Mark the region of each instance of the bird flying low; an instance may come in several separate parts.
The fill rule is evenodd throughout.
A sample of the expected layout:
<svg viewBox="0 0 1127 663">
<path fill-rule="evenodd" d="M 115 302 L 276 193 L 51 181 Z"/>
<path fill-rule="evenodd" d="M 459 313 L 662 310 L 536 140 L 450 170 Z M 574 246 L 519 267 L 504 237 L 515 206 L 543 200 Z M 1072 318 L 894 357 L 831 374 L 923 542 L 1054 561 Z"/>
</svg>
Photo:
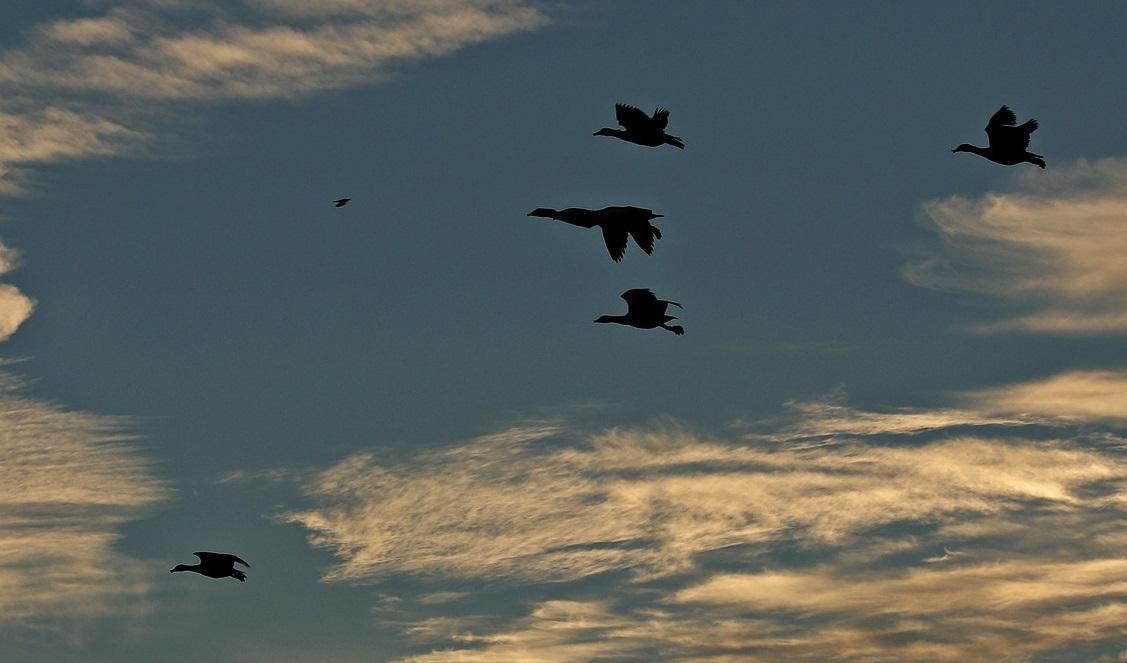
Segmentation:
<svg viewBox="0 0 1127 663">
<path fill-rule="evenodd" d="M 661 230 L 651 224 L 652 219 L 663 217 L 652 210 L 630 206 L 618 206 L 592 210 L 577 208 L 568 208 L 561 210 L 546 208 L 537 208 L 527 215 L 549 218 L 585 228 L 600 227 L 611 259 L 617 262 L 624 256 L 629 237 L 633 237 L 638 246 L 648 255 L 652 255 L 655 241 L 662 237 Z"/>
<path fill-rule="evenodd" d="M 624 129 L 603 128 L 592 135 L 599 136 L 611 136 L 629 142 L 648 147 L 655 147 L 667 144 L 672 145 L 680 149 L 684 149 L 684 142 L 678 137 L 665 133 L 665 129 L 668 123 L 669 111 L 662 108 L 657 108 L 652 117 L 636 107 L 620 103 L 615 105 L 617 122 Z"/>
<path fill-rule="evenodd" d="M 679 325 L 669 325 L 665 323 L 679 318 L 665 314 L 669 304 L 681 308 L 681 304 L 667 300 L 659 300 L 650 289 L 630 289 L 620 295 L 628 303 L 628 310 L 626 315 L 603 315 L 593 321 L 597 323 L 616 323 L 643 329 L 663 328 L 679 336 L 684 334 L 684 328 Z"/>
<path fill-rule="evenodd" d="M 984 148 L 964 143 L 953 149 L 952 153 L 971 152 L 1001 165 L 1013 165 L 1025 162 L 1031 163 L 1044 169 L 1046 165 L 1044 157 L 1027 151 L 1031 135 L 1039 126 L 1036 119 L 1031 119 L 1020 125 L 1016 125 L 1016 114 L 1007 106 L 1003 105 L 990 119 L 985 129 L 989 140 L 988 146 Z"/>
<path fill-rule="evenodd" d="M 352 199 L 350 198 L 342 198 L 333 201 L 334 207 L 340 208 L 348 204 Z"/>
<path fill-rule="evenodd" d="M 200 560 L 198 564 L 192 565 L 179 564 L 169 571 L 170 573 L 190 571 L 212 578 L 220 578 L 231 577 L 237 579 L 241 582 L 245 582 L 247 577 L 244 571 L 234 568 L 234 564 L 237 563 L 250 568 L 249 564 L 237 556 L 232 554 L 209 552 L 200 552 L 192 553 Z"/>
</svg>

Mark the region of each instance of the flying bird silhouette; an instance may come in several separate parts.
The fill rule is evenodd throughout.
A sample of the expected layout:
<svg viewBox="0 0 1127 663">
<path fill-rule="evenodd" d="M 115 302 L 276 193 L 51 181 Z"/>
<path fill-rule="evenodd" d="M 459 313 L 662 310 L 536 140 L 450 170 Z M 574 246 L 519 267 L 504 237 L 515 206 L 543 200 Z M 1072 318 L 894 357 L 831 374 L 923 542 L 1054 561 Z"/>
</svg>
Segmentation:
<svg viewBox="0 0 1127 663">
<path fill-rule="evenodd" d="M 338 208 L 342 207 L 349 203 L 352 199 L 350 198 L 342 198 L 333 201 L 334 207 Z"/>
<path fill-rule="evenodd" d="M 953 153 L 970 152 L 1003 165 L 1013 165 L 1025 162 L 1034 164 L 1043 169 L 1046 165 L 1044 157 L 1027 151 L 1031 135 L 1039 126 L 1037 120 L 1031 119 L 1020 125 L 1016 125 L 1016 114 L 1007 106 L 1002 106 L 990 119 L 985 129 L 990 143 L 985 148 L 963 143 L 952 150 Z"/>
<path fill-rule="evenodd" d="M 537 208 L 527 215 L 550 218 L 585 228 L 597 227 L 601 228 L 606 245 L 612 259 L 616 262 L 620 261 L 624 255 L 629 237 L 633 237 L 638 246 L 648 255 L 652 255 L 655 241 L 662 237 L 660 230 L 649 222 L 664 215 L 655 214 L 652 210 L 630 206 L 618 206 L 592 210 L 577 208 L 569 208 L 561 210 L 546 208 Z"/>
<path fill-rule="evenodd" d="M 234 564 L 238 563 L 250 569 L 249 564 L 237 556 L 232 554 L 209 552 L 194 552 L 193 554 L 201 561 L 195 565 L 179 564 L 169 571 L 170 573 L 190 571 L 212 578 L 221 578 L 230 577 L 235 578 L 244 583 L 247 577 L 244 571 L 233 568 Z"/>
<path fill-rule="evenodd" d="M 679 325 L 668 325 L 667 323 L 678 318 L 666 314 L 667 307 L 671 304 L 680 308 L 681 304 L 667 300 L 659 300 L 650 289 L 631 289 L 620 295 L 628 303 L 628 309 L 626 315 L 603 315 L 593 321 L 597 323 L 612 323 L 621 324 L 643 329 L 652 329 L 658 327 L 668 330 L 679 336 L 684 334 L 684 328 Z"/>
<path fill-rule="evenodd" d="M 656 109 L 652 117 L 648 116 L 641 110 L 633 106 L 617 103 L 615 107 L 616 111 L 616 119 L 623 129 L 603 128 L 593 134 L 597 136 L 611 136 L 633 143 L 649 147 L 655 147 L 665 144 L 672 145 L 680 149 L 684 149 L 684 144 L 681 138 L 667 134 L 664 130 L 668 124 L 669 112 L 661 108 Z"/>
</svg>

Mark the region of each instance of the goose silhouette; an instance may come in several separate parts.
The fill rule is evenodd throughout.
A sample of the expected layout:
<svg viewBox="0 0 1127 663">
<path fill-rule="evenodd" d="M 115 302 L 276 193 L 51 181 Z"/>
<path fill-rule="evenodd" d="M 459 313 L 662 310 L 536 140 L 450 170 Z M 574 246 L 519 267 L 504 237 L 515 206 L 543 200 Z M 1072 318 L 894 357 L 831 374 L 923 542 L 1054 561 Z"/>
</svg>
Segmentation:
<svg viewBox="0 0 1127 663">
<path fill-rule="evenodd" d="M 593 321 L 597 323 L 616 323 L 643 329 L 663 328 L 679 336 L 684 334 L 684 328 L 679 325 L 668 325 L 667 323 L 678 318 L 666 314 L 667 307 L 671 304 L 680 308 L 681 304 L 667 300 L 659 300 L 650 289 L 630 289 L 620 295 L 627 302 L 628 310 L 625 315 L 603 315 Z"/>
<path fill-rule="evenodd" d="M 638 246 L 648 255 L 653 253 L 655 240 L 662 238 L 661 231 L 650 223 L 653 219 L 663 217 L 652 210 L 630 206 L 618 206 L 592 210 L 577 208 L 568 208 L 561 210 L 546 208 L 537 208 L 527 215 L 553 219 L 584 228 L 600 227 L 611 259 L 618 263 L 624 256 L 629 237 L 633 237 Z"/>
<path fill-rule="evenodd" d="M 680 138 L 668 134 L 664 131 L 668 123 L 669 112 L 661 108 L 656 109 L 652 117 L 647 115 L 641 110 L 633 106 L 617 103 L 615 107 L 617 121 L 624 129 L 603 128 L 594 133 L 595 136 L 611 136 L 629 142 L 648 147 L 655 147 L 667 144 L 672 145 L 680 149 L 684 149 L 684 143 Z"/>
<path fill-rule="evenodd" d="M 249 564 L 237 556 L 232 554 L 209 552 L 194 552 L 193 554 L 201 561 L 194 565 L 179 564 L 169 571 L 171 573 L 189 571 L 198 573 L 211 578 L 220 578 L 231 577 L 237 579 L 241 582 L 245 582 L 247 577 L 245 572 L 234 568 L 234 564 L 238 563 L 250 569 Z"/>
<path fill-rule="evenodd" d="M 1037 120 L 1031 119 L 1020 125 L 1016 125 L 1016 114 L 1007 106 L 1002 106 L 990 119 L 985 129 L 989 140 L 988 146 L 984 148 L 964 143 L 953 149 L 952 153 L 971 152 L 1001 165 L 1013 165 L 1025 162 L 1031 163 L 1044 169 L 1046 165 L 1044 157 L 1027 151 L 1031 135 L 1039 126 Z"/>
</svg>

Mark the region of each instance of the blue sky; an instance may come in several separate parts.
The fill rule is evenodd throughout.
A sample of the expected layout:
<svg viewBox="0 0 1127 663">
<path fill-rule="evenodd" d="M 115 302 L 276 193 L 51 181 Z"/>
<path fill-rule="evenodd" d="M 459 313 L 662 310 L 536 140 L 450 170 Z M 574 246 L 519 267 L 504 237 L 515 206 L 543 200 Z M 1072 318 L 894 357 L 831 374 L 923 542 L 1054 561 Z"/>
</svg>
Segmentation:
<svg viewBox="0 0 1127 663">
<path fill-rule="evenodd" d="M 0 659 L 34 661 L 709 660 L 1118 660 L 1125 648 L 1122 560 L 1127 386 L 1127 135 L 1120 130 L 1123 7 L 1113 3 L 948 3 L 540 2 L 517 0 L 128 0 L 17 2 L 0 11 L 0 372 Z M 597 233 L 526 215 L 533 207 L 653 207 L 664 235 L 652 257 L 631 247 L 620 264 L 609 261 Z M 1050 167 L 1003 167 L 950 148 L 986 140 L 981 127 L 1002 103 L 1041 123 L 1031 146 Z M 617 294 L 636 286 L 684 303 L 685 337 L 590 322 L 624 307 Z M 614 102 L 671 109 L 670 129 L 687 149 L 647 149 L 590 134 L 612 123 Z M 197 549 L 235 552 L 252 563 L 247 584 L 166 573 Z"/>
</svg>

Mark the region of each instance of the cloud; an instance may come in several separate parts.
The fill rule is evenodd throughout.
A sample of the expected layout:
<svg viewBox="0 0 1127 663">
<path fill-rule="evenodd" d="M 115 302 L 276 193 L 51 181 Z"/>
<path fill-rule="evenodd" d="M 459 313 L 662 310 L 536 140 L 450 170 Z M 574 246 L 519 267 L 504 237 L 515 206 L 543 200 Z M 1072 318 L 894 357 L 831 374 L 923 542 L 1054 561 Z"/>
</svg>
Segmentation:
<svg viewBox="0 0 1127 663">
<path fill-rule="evenodd" d="M 1075 503 L 1080 486 L 1121 476 L 1124 466 L 1099 454 L 1060 443 L 1018 443 L 967 436 L 909 447 L 844 444 L 815 447 L 771 449 L 698 439 L 683 431 L 614 430 L 595 436 L 582 446 L 534 445 L 547 439 L 516 429 L 399 465 L 380 465 L 371 454 L 356 454 L 322 473 L 308 492 L 325 505 L 287 517 L 313 531 L 312 542 L 337 552 L 343 562 L 327 574 L 328 580 L 363 580 L 393 573 L 482 578 L 567 581 L 611 571 L 632 570 L 645 580 L 694 570 L 699 555 L 732 547 L 796 540 L 811 546 L 843 545 L 875 528 L 902 522 L 932 522 L 962 514 L 993 515 L 1029 501 L 1046 501 L 1064 507 Z"/>
<path fill-rule="evenodd" d="M 788 402 L 786 415 L 761 421 L 739 422 L 740 426 L 752 429 L 747 438 L 756 440 L 795 441 L 804 438 L 819 438 L 843 436 L 859 437 L 889 435 L 914 435 L 965 426 L 1018 426 L 1033 423 L 1028 417 L 1002 416 L 997 409 L 992 412 L 982 408 L 944 408 L 922 409 L 901 408 L 888 411 L 866 411 L 853 408 L 846 404 L 844 391 L 838 390 L 820 399 Z"/>
<path fill-rule="evenodd" d="M 145 138 L 145 134 L 93 114 L 49 106 L 42 109 L 27 109 L 5 108 L 0 101 L 0 195 L 10 195 L 26 192 L 27 165 L 52 163 L 79 158 L 114 155 L 126 152 Z"/>
<path fill-rule="evenodd" d="M 545 14 L 519 0 L 310 0 L 245 0 L 231 3 L 148 0 L 118 0 L 99 16 L 51 21 L 31 29 L 24 46 L 0 52 L 0 152 L 0 195 L 25 192 L 28 165 L 130 152 L 159 133 L 160 117 L 175 114 L 184 103 L 297 98 L 321 91 L 374 83 L 386 79 L 398 65 L 446 55 L 473 44 L 541 27 L 547 23 Z"/>
<path fill-rule="evenodd" d="M 32 313 L 35 306 L 35 301 L 21 292 L 14 286 L 7 284 L 0 284 L 0 341 L 7 340 Z M 18 266 L 20 258 L 19 252 L 0 242 L 0 275 L 4 275 Z"/>
<path fill-rule="evenodd" d="M 850 408 L 838 398 L 792 405 L 773 430 L 729 439 L 700 434 L 671 421 L 586 434 L 565 424 L 521 426 L 408 458 L 383 458 L 375 452 L 354 454 L 307 480 L 310 508 L 282 516 L 308 529 L 311 543 L 331 550 L 340 562 L 325 574 L 325 580 L 370 583 L 408 574 L 421 583 L 488 580 L 488 586 L 535 586 L 538 598 L 525 616 L 466 615 L 477 603 L 471 594 L 450 609 L 423 596 L 414 603 L 455 615 L 424 615 L 402 627 L 408 639 L 433 647 L 406 661 L 654 659 L 715 661 L 853 658 L 878 661 L 1026 660 L 1031 654 L 1109 646 L 1122 641 L 1127 583 L 1122 554 L 1127 498 L 1127 460 L 1107 425 L 1120 424 L 1102 404 L 1123 378 L 1114 372 L 1067 373 L 1036 381 L 954 396 L 964 407 L 870 412 Z M 576 598 L 596 575 L 600 599 Z"/>
<path fill-rule="evenodd" d="M 1102 334 L 1127 332 L 1127 263 L 1121 259 L 1127 251 L 1127 159 L 1104 159 L 1017 177 L 1012 191 L 988 193 L 978 198 L 956 196 L 926 203 L 922 211 L 942 241 L 906 267 L 903 273 L 912 284 L 941 290 L 971 292 L 998 299 L 1019 310 L 1015 316 L 976 326 L 983 332 L 1014 331 L 1062 334 Z"/>
<path fill-rule="evenodd" d="M 153 475 L 149 463 L 128 445 L 122 420 L 66 410 L 54 405 L 20 396 L 18 380 L 0 371 L 0 507 L 0 625 L 92 617 L 138 610 L 149 588 L 147 564 L 119 553 L 114 547 L 123 525 L 136 519 L 167 495 L 167 488 Z"/>
<path fill-rule="evenodd" d="M 970 392 L 963 397 L 976 410 L 1029 417 L 1057 418 L 1074 421 L 1086 421 L 1127 422 L 1127 370 L 1092 370 L 1067 372 L 1044 379 L 1004 387 Z"/>
</svg>

